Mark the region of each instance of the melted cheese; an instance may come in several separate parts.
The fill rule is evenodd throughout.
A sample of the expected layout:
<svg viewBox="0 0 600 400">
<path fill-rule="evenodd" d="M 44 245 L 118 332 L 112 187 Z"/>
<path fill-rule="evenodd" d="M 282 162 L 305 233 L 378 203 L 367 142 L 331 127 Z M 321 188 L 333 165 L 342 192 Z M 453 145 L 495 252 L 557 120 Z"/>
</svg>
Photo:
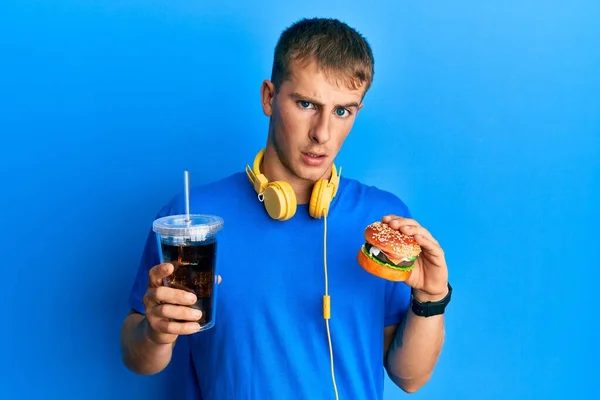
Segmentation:
<svg viewBox="0 0 600 400">
<path fill-rule="evenodd" d="M 382 251 L 380 249 L 374 246 L 371 246 L 369 250 L 370 254 L 375 256 L 380 255 L 378 254 Z"/>
<path fill-rule="evenodd" d="M 411 259 L 407 257 L 397 258 L 391 257 L 389 254 L 374 246 L 370 246 L 369 253 L 374 256 L 378 256 L 381 252 L 382 253 L 392 262 L 397 265 L 401 263 L 402 262 L 406 262 L 411 260 Z"/>
<path fill-rule="evenodd" d="M 398 264 L 407 259 L 403 258 L 395 258 L 390 256 L 386 253 L 385 253 L 389 260 L 395 264 Z"/>
</svg>

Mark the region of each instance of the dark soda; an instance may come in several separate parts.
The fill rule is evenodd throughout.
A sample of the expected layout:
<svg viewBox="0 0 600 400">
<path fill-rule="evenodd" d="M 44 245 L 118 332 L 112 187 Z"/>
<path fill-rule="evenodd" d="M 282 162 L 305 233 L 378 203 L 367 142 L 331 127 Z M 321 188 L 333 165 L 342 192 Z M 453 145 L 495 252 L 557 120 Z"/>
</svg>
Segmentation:
<svg viewBox="0 0 600 400">
<path fill-rule="evenodd" d="M 210 238 L 208 241 L 187 243 L 180 245 L 174 245 L 166 243 L 161 243 L 164 262 L 174 264 L 174 272 L 166 278 L 168 286 L 194 293 L 197 297 L 197 302 L 193 307 L 202 311 L 202 315 L 198 323 L 202 326 L 212 321 L 213 309 L 213 291 L 217 285 L 215 271 L 216 251 L 216 240 Z"/>
</svg>

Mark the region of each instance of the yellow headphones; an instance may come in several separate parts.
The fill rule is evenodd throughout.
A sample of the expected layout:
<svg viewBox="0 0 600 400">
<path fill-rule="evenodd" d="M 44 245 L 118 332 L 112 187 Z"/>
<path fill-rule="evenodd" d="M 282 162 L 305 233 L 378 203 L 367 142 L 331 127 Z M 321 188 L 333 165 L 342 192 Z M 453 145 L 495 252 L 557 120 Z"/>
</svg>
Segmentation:
<svg viewBox="0 0 600 400">
<path fill-rule="evenodd" d="M 269 182 L 265 176 L 260 172 L 260 166 L 264 157 L 265 149 L 261 149 L 255 157 L 252 169 L 248 164 L 246 167 L 246 172 L 250 181 L 258 195 L 259 200 L 264 203 L 266 209 L 271 218 L 281 221 L 287 220 L 294 216 L 296 211 L 297 203 L 295 194 L 290 184 L 284 181 L 277 181 Z M 324 216 L 327 216 L 331 202 L 337 193 L 341 174 L 341 167 L 338 175 L 335 163 L 332 167 L 332 174 L 330 180 L 322 179 L 318 180 L 314 185 L 309 204 L 309 214 L 314 218 L 318 219 Z"/>
</svg>

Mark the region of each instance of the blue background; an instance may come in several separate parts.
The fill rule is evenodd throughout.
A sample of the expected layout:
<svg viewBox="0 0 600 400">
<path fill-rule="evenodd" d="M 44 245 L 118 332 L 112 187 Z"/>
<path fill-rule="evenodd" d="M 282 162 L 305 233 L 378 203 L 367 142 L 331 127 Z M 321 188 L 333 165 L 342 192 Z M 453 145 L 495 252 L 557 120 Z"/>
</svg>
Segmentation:
<svg viewBox="0 0 600 400">
<path fill-rule="evenodd" d="M 0 8 L 0 149 L 3 278 L 0 293 L 3 309 L 0 344 L 2 398 L 165 399 L 168 382 L 180 375 L 175 364 L 159 376 L 141 377 L 129 373 L 120 362 L 119 329 L 128 310 L 127 299 L 147 231 L 156 212 L 181 187 L 184 168 L 195 185 L 241 170 L 265 141 L 267 122 L 260 109 L 259 86 L 269 76 L 273 49 L 280 31 L 302 16 L 332 16 L 345 20 L 366 35 L 375 52 L 377 78 L 339 160 L 345 174 L 392 191 L 406 201 L 416 218 L 438 238 L 446 251 L 455 295 L 447 317 L 447 343 L 431 381 L 413 399 L 598 399 L 598 292 L 598 234 L 600 194 L 600 1 L 529 1 L 375 2 L 368 6 L 363 2 L 223 2 L 171 0 L 71 1 L 2 1 Z M 387 381 L 386 399 L 404 397 Z"/>
</svg>

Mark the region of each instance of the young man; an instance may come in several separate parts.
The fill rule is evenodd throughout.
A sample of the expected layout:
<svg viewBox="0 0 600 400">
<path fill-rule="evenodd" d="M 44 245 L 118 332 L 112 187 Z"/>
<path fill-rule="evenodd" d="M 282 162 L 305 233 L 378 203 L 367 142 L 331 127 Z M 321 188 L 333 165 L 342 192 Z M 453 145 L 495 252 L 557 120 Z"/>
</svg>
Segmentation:
<svg viewBox="0 0 600 400">
<path fill-rule="evenodd" d="M 139 374 L 157 374 L 169 364 L 175 342 L 187 340 L 198 384 L 204 399 L 382 399 L 385 371 L 404 392 L 415 392 L 429 380 L 445 339 L 443 313 L 450 289 L 444 253 L 430 233 L 410 216 L 406 205 L 394 195 L 342 176 L 326 215 L 314 215 L 317 194 L 312 190 L 318 180 L 335 180 L 333 162 L 351 128 L 373 79 L 373 53 L 364 38 L 348 25 L 331 19 L 314 19 L 297 22 L 283 33 L 276 47 L 272 78 L 261 85 L 262 107 L 270 122 L 264 158 L 257 158 L 258 168 L 268 181 L 287 181 L 297 201 L 296 209 L 276 209 L 282 215 L 268 214 L 257 195 L 258 190 L 244 171 L 190 191 L 192 211 L 221 216 L 227 222 L 219 237 L 218 267 L 223 280 L 219 287 L 216 325 L 198 333 L 198 313 L 188 306 L 195 302 L 184 291 L 162 286 L 161 279 L 174 271 L 171 264 L 160 264 L 155 235 L 150 233 L 130 298 L 132 312 L 125 318 L 121 335 L 124 365 Z M 380 219 L 393 228 L 415 237 L 423 250 L 408 281 L 392 282 L 371 275 L 359 266 L 356 258 L 367 225 Z M 159 212 L 158 217 L 184 213 L 182 194 L 177 196 Z M 327 325 L 322 312 L 326 278 L 331 302 L 331 316 Z M 442 302 L 435 315 L 422 316 L 419 312 L 426 301 Z M 327 276 L 324 272 L 324 230 L 327 226 Z"/>
</svg>

